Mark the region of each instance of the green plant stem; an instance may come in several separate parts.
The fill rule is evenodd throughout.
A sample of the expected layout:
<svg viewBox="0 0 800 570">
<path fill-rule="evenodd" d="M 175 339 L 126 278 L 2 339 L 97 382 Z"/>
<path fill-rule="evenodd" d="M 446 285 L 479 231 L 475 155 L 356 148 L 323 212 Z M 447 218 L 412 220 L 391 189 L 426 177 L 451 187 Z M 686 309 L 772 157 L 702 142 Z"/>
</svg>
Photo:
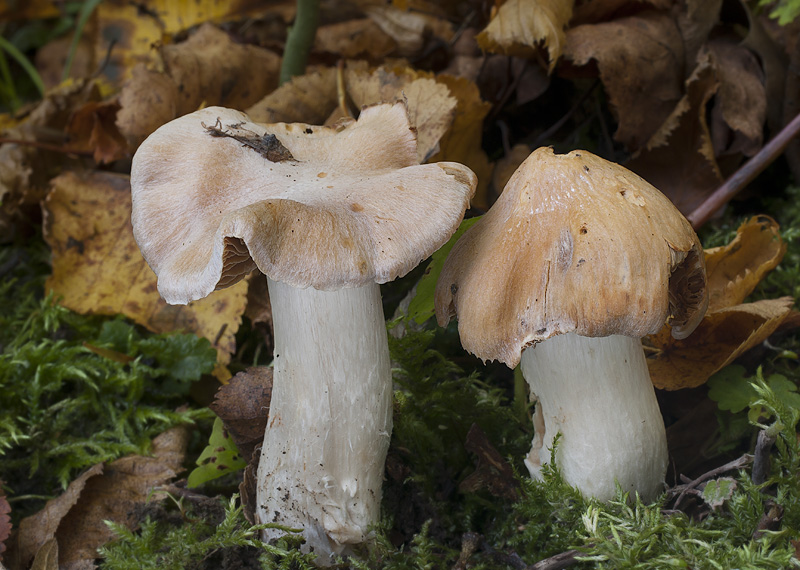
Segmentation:
<svg viewBox="0 0 800 570">
<path fill-rule="evenodd" d="M 79 41 L 82 35 L 89 18 L 101 0 L 87 0 L 81 7 L 76 28 L 70 46 L 68 54 L 62 73 L 61 81 L 64 81 L 68 78 L 78 46 Z"/>
<path fill-rule="evenodd" d="M 45 91 L 45 86 L 39 74 L 29 59 L 12 44 L 0 35 L 0 47 L 8 53 L 23 69 L 29 76 L 42 97 L 44 97 Z"/>
<path fill-rule="evenodd" d="M 293 77 L 304 73 L 307 62 L 316 33 L 319 19 L 319 10 L 320 0 L 297 0 L 297 11 L 294 23 L 289 30 L 284 51 L 280 75 L 280 84 L 287 82 Z"/>
</svg>

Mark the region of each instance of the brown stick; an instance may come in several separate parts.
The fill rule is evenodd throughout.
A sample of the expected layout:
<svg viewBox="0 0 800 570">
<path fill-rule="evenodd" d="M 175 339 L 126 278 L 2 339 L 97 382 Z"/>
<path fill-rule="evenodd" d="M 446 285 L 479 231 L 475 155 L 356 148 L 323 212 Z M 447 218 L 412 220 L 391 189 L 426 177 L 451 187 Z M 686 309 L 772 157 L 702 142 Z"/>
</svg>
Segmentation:
<svg viewBox="0 0 800 570">
<path fill-rule="evenodd" d="M 36 141 L 29 140 L 0 137 L 0 144 L 14 144 L 22 146 L 29 146 L 49 151 L 61 153 L 88 156 L 94 156 L 92 151 L 72 149 L 63 146 Z"/>
<path fill-rule="evenodd" d="M 694 228 L 698 229 L 721 207 L 729 201 L 781 154 L 789 143 L 800 131 L 800 115 L 798 115 L 756 154 L 752 157 L 715 191 L 697 208 L 686 217 Z"/>
</svg>

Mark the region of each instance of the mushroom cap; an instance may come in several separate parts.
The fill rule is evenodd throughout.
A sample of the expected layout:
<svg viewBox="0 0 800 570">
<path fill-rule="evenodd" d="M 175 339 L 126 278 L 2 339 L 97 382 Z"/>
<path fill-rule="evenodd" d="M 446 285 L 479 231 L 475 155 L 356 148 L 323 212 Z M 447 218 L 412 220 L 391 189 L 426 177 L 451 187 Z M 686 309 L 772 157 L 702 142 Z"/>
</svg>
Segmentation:
<svg viewBox="0 0 800 570">
<path fill-rule="evenodd" d="M 687 337 L 700 321 L 708 304 L 703 249 L 689 223 L 666 197 L 640 177 L 621 166 L 580 150 L 557 156 L 550 147 L 535 150 L 514 173 L 494 206 L 460 238 L 447 258 L 437 284 L 435 298 L 437 321 L 444 327 L 455 314 L 463 347 L 484 360 L 498 360 L 513 368 L 526 347 L 567 331 L 589 337 L 620 335 L 638 337 L 657 332 L 668 320 L 677 339 Z"/>
<path fill-rule="evenodd" d="M 456 229 L 476 188 L 476 176 L 464 165 L 447 162 L 418 165 L 415 131 L 410 127 L 404 102 L 364 108 L 358 120 L 338 128 L 282 123 L 267 125 L 253 124 L 243 112 L 212 106 L 171 121 L 149 136 L 134 156 L 131 175 L 133 232 L 142 254 L 158 277 L 158 290 L 168 303 L 181 304 L 204 297 L 217 288 L 233 285 L 256 267 L 272 279 L 297 287 L 328 290 L 387 282 L 405 274 L 444 243 Z"/>
</svg>

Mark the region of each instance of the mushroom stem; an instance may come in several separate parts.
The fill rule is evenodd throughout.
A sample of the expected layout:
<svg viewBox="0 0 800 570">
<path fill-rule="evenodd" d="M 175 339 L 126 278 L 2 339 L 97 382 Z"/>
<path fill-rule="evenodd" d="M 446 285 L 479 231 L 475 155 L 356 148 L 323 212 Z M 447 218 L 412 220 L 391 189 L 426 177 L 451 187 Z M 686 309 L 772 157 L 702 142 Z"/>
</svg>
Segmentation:
<svg viewBox="0 0 800 570">
<path fill-rule="evenodd" d="M 537 402 L 534 418 L 535 434 L 531 450 L 525 462 L 533 478 L 541 478 L 542 466 L 550 461 L 554 437 L 561 432 L 557 448 L 556 463 L 565 481 L 580 490 L 582 494 L 604 500 L 614 499 L 616 492 L 615 481 L 626 492 L 638 492 L 644 501 L 653 500 L 662 491 L 668 458 L 664 424 L 650 379 L 640 339 L 619 335 L 597 338 L 582 337 L 572 332 L 552 337 L 523 351 L 521 358 L 522 371 L 531 388 L 531 399 Z"/>
<path fill-rule="evenodd" d="M 305 549 L 319 555 L 318 564 L 331 564 L 330 555 L 346 553 L 348 546 L 365 541 L 369 526 L 378 522 L 384 464 L 392 426 L 392 386 L 386 330 L 378 284 L 333 291 L 297 288 L 268 279 L 275 338 L 274 381 L 269 422 L 266 430 L 258 472 L 257 495 L 257 513 L 260 521 L 304 529 Z M 263 538 L 267 540 L 282 535 L 281 531 L 267 530 Z"/>
</svg>

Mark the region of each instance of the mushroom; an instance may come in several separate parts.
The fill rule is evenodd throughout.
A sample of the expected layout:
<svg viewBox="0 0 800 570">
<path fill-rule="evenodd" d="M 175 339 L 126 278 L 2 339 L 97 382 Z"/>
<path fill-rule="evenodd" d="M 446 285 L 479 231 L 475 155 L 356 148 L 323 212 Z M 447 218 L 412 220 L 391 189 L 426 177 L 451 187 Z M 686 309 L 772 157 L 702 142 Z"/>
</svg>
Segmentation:
<svg viewBox="0 0 800 570">
<path fill-rule="evenodd" d="M 646 501 L 655 497 L 662 488 L 668 459 L 664 426 L 639 339 L 670 324 L 673 337 L 686 338 L 696 327 L 708 306 L 702 246 L 690 225 L 669 200 L 643 179 L 622 167 L 581 150 L 558 156 L 548 147 L 533 152 L 515 172 L 494 206 L 458 240 L 445 262 L 435 291 L 436 319 L 444 327 L 455 314 L 463 347 L 484 360 L 497 360 L 513 368 L 519 363 L 536 405 L 533 446 L 525 462 L 533 478 L 541 477 L 542 465 L 550 462 L 555 435 L 561 433 L 555 461 L 565 480 L 586 495 L 605 500 L 615 497 L 617 482 L 623 491 L 638 492 Z"/>
<path fill-rule="evenodd" d="M 272 305 L 275 340 L 274 381 L 270 414 L 258 469 L 257 516 L 260 522 L 304 529 L 305 549 L 319 554 L 319 564 L 330 564 L 330 555 L 343 553 L 368 537 L 368 527 L 378 521 L 383 470 L 392 424 L 392 387 L 385 323 L 378 285 L 404 275 L 444 243 L 456 229 L 476 188 L 476 175 L 465 166 L 448 162 L 420 165 L 417 159 L 415 130 L 410 127 L 404 102 L 364 108 L 358 120 L 335 128 L 295 124 L 255 125 L 242 112 L 212 107 L 181 117 L 161 127 L 142 144 L 134 157 L 131 176 L 134 236 L 145 258 L 158 277 L 158 290 L 168 303 L 183 304 L 204 297 L 216 289 L 232 285 L 256 268 L 266 275 Z M 264 533 L 265 540 L 284 534 L 275 528 Z"/>
</svg>

